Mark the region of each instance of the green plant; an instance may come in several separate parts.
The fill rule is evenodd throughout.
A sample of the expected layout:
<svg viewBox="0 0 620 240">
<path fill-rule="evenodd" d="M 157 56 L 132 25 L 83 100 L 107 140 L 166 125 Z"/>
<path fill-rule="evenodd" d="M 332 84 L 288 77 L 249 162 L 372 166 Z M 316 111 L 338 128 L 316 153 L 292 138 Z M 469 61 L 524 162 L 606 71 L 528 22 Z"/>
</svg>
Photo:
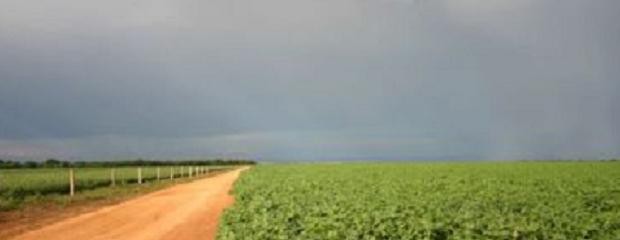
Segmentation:
<svg viewBox="0 0 620 240">
<path fill-rule="evenodd" d="M 410 163 L 379 164 L 373 163 L 338 164 L 261 165 L 242 175 L 236 184 L 234 192 L 236 199 L 235 205 L 226 211 L 221 221 L 218 236 L 219 240 L 242 239 L 620 239 L 620 164 L 616 162 L 511 162 L 507 163 Z"/>
</svg>

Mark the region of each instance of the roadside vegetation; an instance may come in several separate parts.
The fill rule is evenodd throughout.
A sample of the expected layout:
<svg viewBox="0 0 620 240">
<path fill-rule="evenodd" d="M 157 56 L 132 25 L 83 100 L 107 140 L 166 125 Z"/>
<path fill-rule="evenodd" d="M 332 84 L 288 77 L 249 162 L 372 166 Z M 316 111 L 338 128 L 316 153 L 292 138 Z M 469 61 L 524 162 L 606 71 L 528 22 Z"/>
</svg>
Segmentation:
<svg viewBox="0 0 620 240">
<path fill-rule="evenodd" d="M 244 239 L 501 239 L 620 239 L 620 162 L 583 162 L 409 163 L 388 163 L 260 165 L 243 174 L 236 184 L 234 192 L 236 200 L 235 205 L 226 211 L 221 221 L 217 239 L 221 240 Z"/>
<path fill-rule="evenodd" d="M 25 204 L 36 202 L 68 202 L 75 201 L 80 198 L 99 198 L 104 196 L 108 193 L 122 193 L 123 189 L 134 189 L 134 187 L 125 187 L 135 185 L 141 187 L 156 185 L 162 183 L 183 181 L 184 178 L 212 173 L 229 169 L 235 166 L 245 164 L 253 164 L 253 162 L 237 160 L 233 161 L 183 161 L 179 162 L 167 161 L 142 161 L 144 160 L 117 162 L 66 162 L 51 159 L 44 162 L 35 162 L 31 163 L 25 162 L 3 161 L 4 169 L 0 169 L 0 211 L 16 209 Z M 70 192 L 71 174 L 73 174 L 74 196 L 69 196 Z"/>
</svg>

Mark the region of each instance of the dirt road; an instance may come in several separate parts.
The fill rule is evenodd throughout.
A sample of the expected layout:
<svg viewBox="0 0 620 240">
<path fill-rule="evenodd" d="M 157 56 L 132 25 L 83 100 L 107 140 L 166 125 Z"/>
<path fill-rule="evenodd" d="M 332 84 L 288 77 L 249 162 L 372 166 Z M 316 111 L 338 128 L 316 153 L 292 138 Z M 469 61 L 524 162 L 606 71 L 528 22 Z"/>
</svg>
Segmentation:
<svg viewBox="0 0 620 240">
<path fill-rule="evenodd" d="M 78 216 L 25 234 L 14 238 L 21 240 L 41 239 L 50 240 L 82 240 L 86 239 L 95 240 L 149 240 L 154 239 L 163 240 L 182 239 L 186 240 L 197 239 L 213 239 L 217 228 L 218 219 L 224 208 L 232 204 L 234 200 L 228 193 L 241 171 L 246 169 L 239 169 L 213 177 L 197 180 L 190 183 L 182 184 L 137 198 L 114 206 L 106 207 L 96 211 Z"/>
</svg>

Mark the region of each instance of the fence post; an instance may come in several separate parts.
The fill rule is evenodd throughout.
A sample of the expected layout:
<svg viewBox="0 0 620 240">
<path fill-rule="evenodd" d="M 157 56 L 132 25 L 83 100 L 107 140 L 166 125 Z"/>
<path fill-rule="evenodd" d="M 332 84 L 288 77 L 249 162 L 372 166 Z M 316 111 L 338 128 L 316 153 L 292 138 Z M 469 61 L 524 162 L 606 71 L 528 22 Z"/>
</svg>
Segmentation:
<svg viewBox="0 0 620 240">
<path fill-rule="evenodd" d="M 182 165 L 180 170 L 181 178 L 185 177 L 184 176 L 184 168 Z"/>
<path fill-rule="evenodd" d="M 140 167 L 139 166 L 137 170 L 138 178 L 138 184 L 142 184 L 142 168 Z"/>
<path fill-rule="evenodd" d="M 174 167 L 170 167 L 170 180 L 173 180 L 174 178 Z"/>
<path fill-rule="evenodd" d="M 160 167 L 157 167 L 157 180 L 160 181 L 161 181 L 161 176 Z"/>
<path fill-rule="evenodd" d="M 110 174 L 111 185 L 112 187 L 116 186 L 115 175 L 115 169 L 111 169 Z"/>
<path fill-rule="evenodd" d="M 193 167 L 191 166 L 187 167 L 189 168 L 189 172 L 188 170 L 189 174 L 190 179 L 193 175 Z"/>
<path fill-rule="evenodd" d="M 70 196 L 74 196 L 75 192 L 75 175 L 74 170 L 72 167 L 70 170 L 69 168 L 69 173 L 70 191 Z"/>
</svg>

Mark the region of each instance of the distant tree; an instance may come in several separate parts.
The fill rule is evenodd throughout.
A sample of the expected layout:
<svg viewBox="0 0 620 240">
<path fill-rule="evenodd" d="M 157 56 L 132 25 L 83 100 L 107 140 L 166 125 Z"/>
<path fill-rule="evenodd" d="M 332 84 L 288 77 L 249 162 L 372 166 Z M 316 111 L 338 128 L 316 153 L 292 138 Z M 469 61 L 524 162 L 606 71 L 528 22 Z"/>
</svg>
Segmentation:
<svg viewBox="0 0 620 240">
<path fill-rule="evenodd" d="M 6 169 L 13 168 L 35 168 L 42 167 L 55 168 L 60 167 L 64 168 L 73 167 L 77 168 L 88 167 L 118 167 L 141 166 L 178 166 L 197 165 L 201 166 L 222 165 L 255 165 L 256 162 L 249 160 L 224 160 L 220 159 L 210 160 L 185 160 L 181 161 L 169 160 L 164 160 L 160 161 L 139 159 L 134 160 L 112 161 L 77 161 L 75 162 L 63 161 L 55 159 L 48 159 L 43 162 L 36 162 L 32 161 L 24 162 L 13 161 L 4 159 L 0 161 L 0 168 Z"/>
<path fill-rule="evenodd" d="M 61 163 L 61 167 L 66 168 L 71 167 L 72 165 L 70 162 L 66 161 L 62 161 Z"/>
<path fill-rule="evenodd" d="M 22 166 L 26 168 L 36 168 L 40 165 L 36 162 L 32 161 L 29 161 L 25 162 Z"/>
<path fill-rule="evenodd" d="M 62 162 L 58 160 L 54 159 L 48 159 L 43 163 L 43 167 L 51 167 L 55 168 L 60 167 L 62 166 Z"/>
</svg>

